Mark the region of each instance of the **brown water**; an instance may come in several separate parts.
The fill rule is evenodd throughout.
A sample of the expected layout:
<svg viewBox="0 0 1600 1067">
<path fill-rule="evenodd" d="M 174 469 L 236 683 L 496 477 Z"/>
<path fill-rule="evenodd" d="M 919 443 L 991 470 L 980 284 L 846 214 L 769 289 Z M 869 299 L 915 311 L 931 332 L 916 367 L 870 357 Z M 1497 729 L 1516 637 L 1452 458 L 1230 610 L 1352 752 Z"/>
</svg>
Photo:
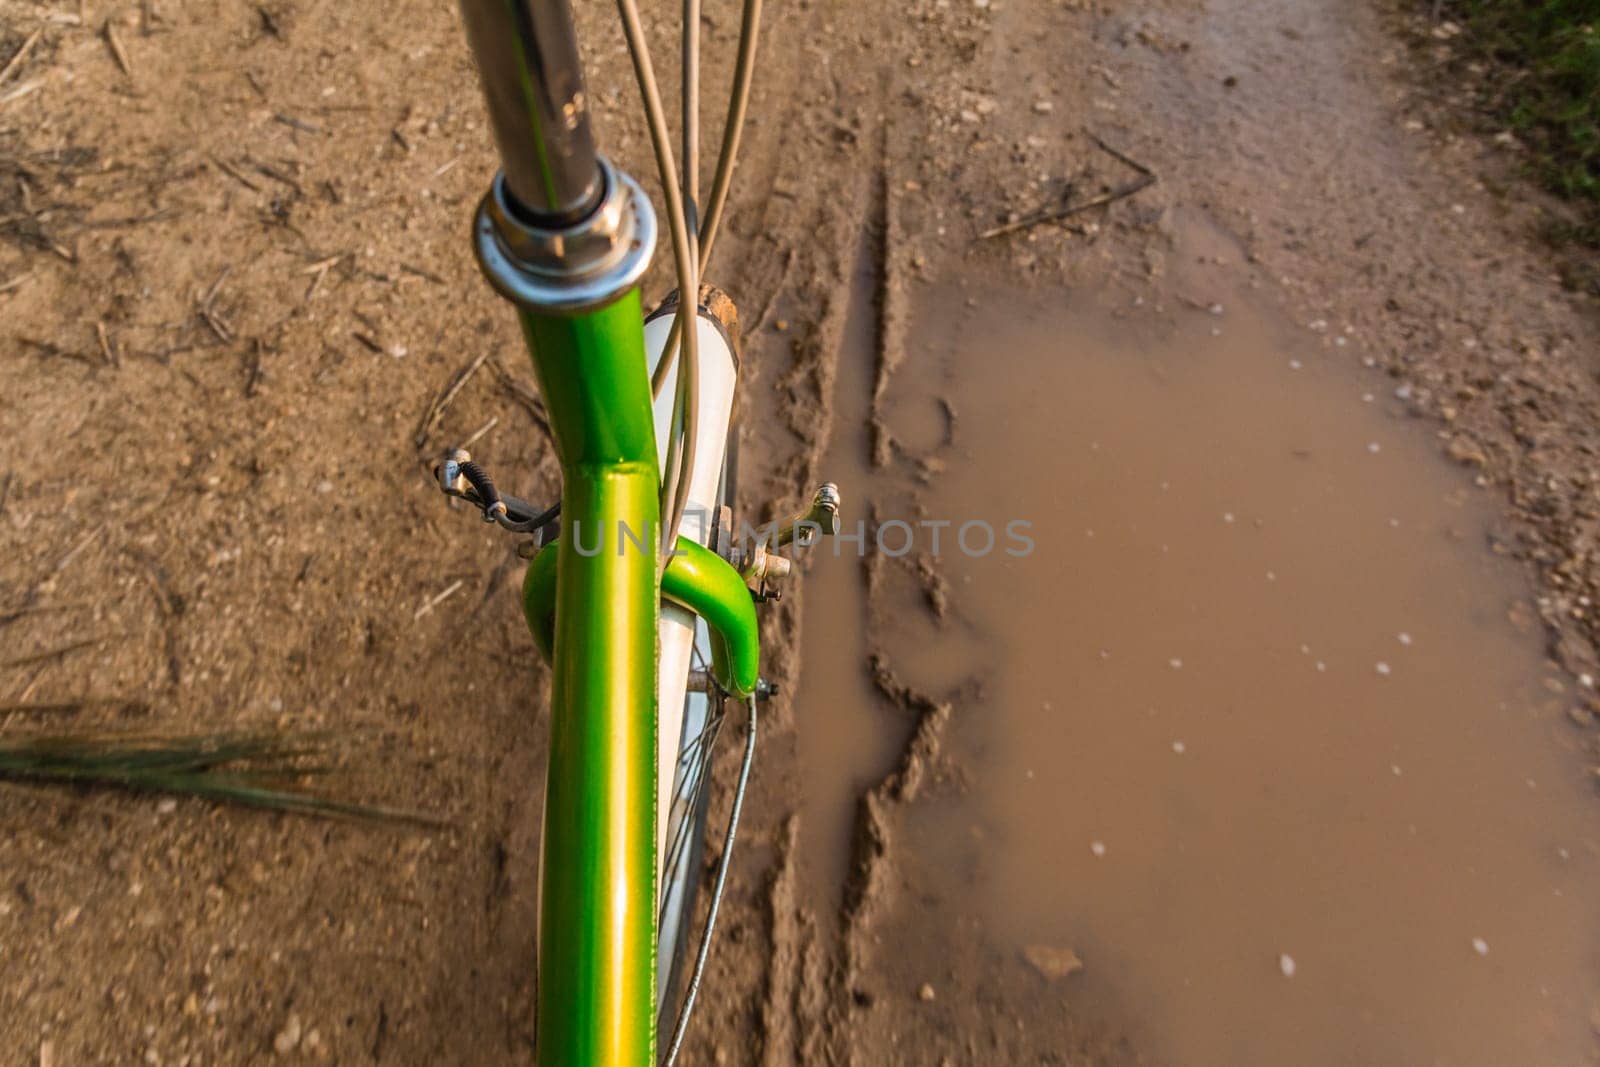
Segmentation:
<svg viewBox="0 0 1600 1067">
<path fill-rule="evenodd" d="M 940 393 L 957 414 L 945 472 L 919 493 L 924 517 L 1031 520 L 1032 555 L 971 557 L 947 544 L 937 564 L 951 587 L 952 619 L 890 611 L 874 632 L 906 675 L 935 690 L 977 677 L 983 697 L 959 702 L 948 745 L 967 789 L 914 806 L 898 858 L 948 921 L 975 916 L 1002 953 L 1039 943 L 1075 949 L 1087 966 L 1066 985 L 1070 1001 L 1135 1021 L 1137 1045 L 1175 1064 L 1558 1064 L 1594 1062 L 1596 803 L 1565 714 L 1576 697 L 1542 660 L 1539 638 L 1507 617 L 1529 591 L 1518 568 L 1486 547 L 1496 499 L 1442 459 L 1428 427 L 1400 416 L 1389 379 L 1361 372 L 1352 350 L 1257 307 L 1245 274 L 1195 266 L 1168 284 L 1184 297 L 1158 309 L 1123 292 L 1025 297 L 951 288 L 929 299 L 889 417 L 908 442 L 936 449 L 928 412 Z M 817 582 L 855 580 L 854 571 L 819 566 L 808 582 L 802 706 L 813 832 L 835 842 L 860 786 L 885 768 L 889 730 L 859 668 L 860 600 L 828 600 L 826 634 L 809 609 Z"/>
<path fill-rule="evenodd" d="M 909 730 L 886 709 L 875 694 L 865 656 L 868 610 L 862 550 L 853 538 L 871 510 L 878 481 L 871 468 L 869 424 L 878 326 L 874 287 L 878 275 L 867 233 L 855 261 L 834 386 L 833 430 L 821 468 L 822 477 L 842 486 L 844 538 L 826 539 L 804 554 L 805 609 L 802 638 L 804 648 L 833 650 L 828 654 L 806 659 L 796 701 L 801 763 L 807 779 L 806 809 L 802 824 L 803 865 L 810 899 L 819 902 L 824 920 L 829 922 L 843 899 L 857 798 L 893 768 Z"/>
</svg>

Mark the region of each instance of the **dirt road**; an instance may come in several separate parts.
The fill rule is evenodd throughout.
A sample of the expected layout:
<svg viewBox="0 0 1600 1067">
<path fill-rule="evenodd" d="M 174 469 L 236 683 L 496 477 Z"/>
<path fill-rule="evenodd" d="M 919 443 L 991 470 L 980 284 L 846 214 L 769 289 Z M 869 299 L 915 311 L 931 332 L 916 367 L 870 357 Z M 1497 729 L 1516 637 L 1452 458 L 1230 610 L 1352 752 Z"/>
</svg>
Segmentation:
<svg viewBox="0 0 1600 1067">
<path fill-rule="evenodd" d="M 765 620 L 776 701 L 690 1062 L 1504 1062 L 1506 1041 L 1548 1063 L 1592 1060 L 1594 826 L 1596 328 L 1529 239 L 1503 149 L 1458 132 L 1427 90 L 1430 57 L 1386 7 L 1319 0 L 1122 3 L 918 0 L 908 5 L 774 5 L 740 180 L 715 276 L 740 301 L 747 339 L 742 504 L 753 515 L 790 509 L 817 479 L 848 473 L 847 500 L 873 528 L 968 509 L 1038 520 L 1036 565 L 1086 560 L 1077 574 L 988 570 L 922 550 L 841 567 L 827 557 Z M 449 7 L 291 2 L 52 6 L 0 5 L 0 57 L 39 35 L 0 87 L 0 608 L 0 700 L 135 700 L 147 711 L 83 710 L 116 726 L 326 728 L 352 737 L 352 790 L 448 813 L 446 832 L 376 829 L 151 800 L 6 788 L 0 813 L 0 1061 L 522 1063 L 530 1059 L 535 852 L 546 681 L 516 611 L 513 545 L 437 499 L 425 463 L 464 439 L 534 499 L 554 494 L 554 472 L 511 318 L 476 277 L 464 234 L 492 162 L 473 75 Z M 591 4 L 580 14 L 601 143 L 636 176 L 653 172 L 613 11 Z M 1121 154 L 1159 177 L 1136 195 L 1053 223 L 979 237 L 1042 206 L 1103 195 L 1139 176 Z M 1073 619 L 1013 670 L 1017 621 L 994 609 L 1004 588 L 1029 619 Z M 707 5 L 708 79 L 726 84 L 737 10 Z M 1376 957 L 1374 943 L 1431 911 L 1439 941 Z M 1315 846 L 1275 867 L 1203 850 L 1235 837 L 1242 856 L 1312 838 Z M 1186 869 L 1151 842 L 1191 811 L 1182 844 L 1211 859 Z M 1390 826 L 1428 839 L 1420 852 L 1351 828 Z M 1350 899 L 1352 920 L 1336 930 L 1306 916 Z M 1180 496 L 1169 506 L 1128 488 L 1166 479 Z M 1271 811 L 1277 837 L 1254 834 L 1238 815 Z M 1260 693 L 1298 725 L 1270 733 Z M 1163 543 L 1189 564 L 1170 574 L 1151 561 Z M 1192 604 L 1203 610 L 1187 632 L 1161 621 Z M 1342 688 L 1309 695 L 1321 661 Z M 1027 779 L 1035 752 L 1066 773 Z M 669 52 L 675 9 L 651 22 Z M 1346 733 L 1310 734 L 1355 708 Z M 1183 992 L 1210 975 L 1210 1002 Z"/>
</svg>

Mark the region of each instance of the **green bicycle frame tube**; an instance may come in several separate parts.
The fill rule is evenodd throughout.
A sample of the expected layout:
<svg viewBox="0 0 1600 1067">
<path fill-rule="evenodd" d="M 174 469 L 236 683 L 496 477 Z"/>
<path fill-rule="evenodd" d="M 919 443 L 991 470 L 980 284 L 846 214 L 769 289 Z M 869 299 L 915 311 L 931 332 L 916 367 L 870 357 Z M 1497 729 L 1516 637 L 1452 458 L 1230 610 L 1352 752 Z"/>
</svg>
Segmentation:
<svg viewBox="0 0 1600 1067">
<path fill-rule="evenodd" d="M 721 689 L 737 699 L 745 699 L 754 691 L 759 674 L 759 647 L 755 604 L 740 574 L 722 558 L 688 538 L 680 536 L 675 555 L 669 560 L 662 577 L 661 595 L 706 620 L 710 633 L 713 679 Z M 557 592 L 558 553 L 552 545 L 536 555 L 528 568 L 524 583 L 524 611 L 535 642 L 547 661 L 553 662 Z"/>
<path fill-rule="evenodd" d="M 537 1061 L 544 1067 L 655 1066 L 656 645 L 659 610 L 658 562 L 659 476 L 638 289 L 606 305 L 571 317 L 519 309 L 562 470 L 562 534 L 556 547 L 550 749 L 543 820 L 538 945 Z M 642 533 L 643 548 L 629 540 L 618 552 L 619 524 Z M 578 550 L 598 543 L 605 549 L 591 554 Z"/>
</svg>

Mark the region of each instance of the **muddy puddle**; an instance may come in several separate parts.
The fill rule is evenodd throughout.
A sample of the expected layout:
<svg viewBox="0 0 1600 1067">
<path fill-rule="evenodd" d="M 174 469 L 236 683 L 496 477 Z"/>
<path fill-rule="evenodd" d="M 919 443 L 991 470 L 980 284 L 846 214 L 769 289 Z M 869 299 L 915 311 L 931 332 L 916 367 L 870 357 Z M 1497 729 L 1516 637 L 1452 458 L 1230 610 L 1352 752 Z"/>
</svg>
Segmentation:
<svg viewBox="0 0 1600 1067">
<path fill-rule="evenodd" d="M 825 584 L 826 614 L 807 610 L 801 705 L 808 784 L 808 866 L 820 884 L 842 879 L 853 799 L 894 762 L 907 725 L 872 692 L 862 649 L 879 649 L 913 685 L 954 700 L 944 786 L 907 809 L 893 859 L 929 925 L 977 922 L 999 955 L 1020 961 L 1030 946 L 1073 949 L 1085 969 L 1057 982 L 1067 1003 L 1129 1021 L 1135 1045 L 1160 1062 L 1191 1064 L 1592 1063 L 1595 911 L 1583 892 L 1597 867 L 1594 799 L 1567 715 L 1583 698 L 1546 665 L 1522 573 L 1490 550 L 1496 499 L 1440 455 L 1431 427 L 1405 417 L 1391 381 L 1359 367 L 1357 337 L 1336 344 L 1337 324 L 1290 324 L 1269 311 L 1243 268 L 1201 242 L 1159 296 L 1124 290 L 1022 296 L 955 287 L 928 292 L 884 414 L 901 443 L 895 470 L 871 473 L 851 418 L 837 440 L 884 520 L 899 506 L 921 537 L 865 612 L 858 560 L 821 559 L 807 580 L 808 605 Z M 932 582 L 913 562 L 933 555 L 926 524 L 947 520 Z M 997 534 L 991 551 L 975 527 L 963 545 L 952 534 L 976 519 Z M 1026 520 L 1031 554 L 1006 535 L 1011 521 Z M 942 620 L 929 608 L 937 585 L 949 606 Z"/>
<path fill-rule="evenodd" d="M 870 234 L 864 234 L 853 268 L 835 380 L 833 430 L 820 470 L 825 478 L 845 487 L 843 538 L 825 540 L 804 556 L 806 600 L 802 640 L 804 647 L 834 650 L 806 663 L 803 683 L 797 692 L 796 717 L 805 727 L 799 731 L 799 754 L 807 779 L 806 812 L 802 823 L 803 869 L 808 894 L 825 924 L 832 926 L 844 896 L 857 799 L 895 766 L 910 728 L 881 706 L 875 694 L 867 659 L 869 616 L 865 551 L 873 544 L 865 529 L 878 479 L 871 468 L 870 420 L 880 317 L 874 288 L 878 277 Z"/>
</svg>

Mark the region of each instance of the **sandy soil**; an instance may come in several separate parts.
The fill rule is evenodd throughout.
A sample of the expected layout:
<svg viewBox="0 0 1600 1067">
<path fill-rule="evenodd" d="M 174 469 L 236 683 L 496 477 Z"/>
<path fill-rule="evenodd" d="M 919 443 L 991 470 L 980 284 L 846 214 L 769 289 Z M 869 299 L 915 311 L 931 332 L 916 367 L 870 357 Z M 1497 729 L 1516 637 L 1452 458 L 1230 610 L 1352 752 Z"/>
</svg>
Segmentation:
<svg viewBox="0 0 1600 1067">
<path fill-rule="evenodd" d="M 422 4 L 169 2 L 60 8 L 8 0 L 0 5 L 0 57 L 39 35 L 0 90 L 0 607 L 0 695 L 7 701 L 88 700 L 78 719 L 141 727 L 316 726 L 351 736 L 352 790 L 447 813 L 451 828 L 433 833 L 311 822 L 196 804 L 8 788 L 0 812 L 0 1058 L 9 1063 L 250 1063 L 271 1054 L 348 1063 L 526 1063 L 530 1055 L 534 866 L 546 680 L 516 612 L 514 546 L 439 500 L 424 466 L 440 450 L 490 426 L 474 448 L 528 497 L 551 496 L 554 472 L 510 316 L 476 277 L 465 238 L 468 214 L 493 167 L 475 84 L 452 9 Z M 1174 246 L 1172 211 L 1203 210 L 1280 282 L 1272 300 L 1326 337 L 1356 336 L 1447 450 L 1506 503 L 1498 550 L 1527 562 L 1532 626 L 1548 634 L 1591 760 L 1596 582 L 1594 322 L 1529 238 L 1503 148 L 1458 133 L 1418 89 L 1408 27 L 1385 10 L 1327 0 L 1104 2 L 916 0 L 906 5 L 774 5 L 745 163 L 715 276 L 742 304 L 747 341 L 742 503 L 753 513 L 791 508 L 819 475 L 854 254 L 867 227 L 880 265 L 880 385 L 906 370 L 909 304 L 923 285 L 969 276 L 1034 287 L 1162 279 Z M 879 684 L 916 722 L 899 768 L 864 798 L 844 917 L 821 916 L 796 867 L 802 797 L 793 709 L 776 701 L 704 1007 L 690 1062 L 1143 1062 L 1120 1020 L 1089 1017 L 961 930 L 934 944 L 896 918 L 898 827 L 930 778 L 960 774 L 931 757 L 953 708 L 902 683 L 884 663 Z M 581 19 L 601 142 L 634 175 L 653 173 L 613 12 L 588 4 Z M 1084 133 L 1087 126 L 1161 177 L 1135 199 L 1013 237 L 980 241 L 975 234 L 1059 196 L 1065 179 L 1098 192 L 1128 179 Z M 799 675 L 803 588 L 766 613 L 769 674 L 791 693 Z M 707 5 L 711 84 L 725 84 L 736 10 Z M 969 987 L 919 999 L 920 970 L 930 952 L 958 962 Z M 476 367 L 439 419 L 426 416 L 450 381 Z M 660 9 L 652 27 L 665 50 L 675 12 Z"/>
</svg>

